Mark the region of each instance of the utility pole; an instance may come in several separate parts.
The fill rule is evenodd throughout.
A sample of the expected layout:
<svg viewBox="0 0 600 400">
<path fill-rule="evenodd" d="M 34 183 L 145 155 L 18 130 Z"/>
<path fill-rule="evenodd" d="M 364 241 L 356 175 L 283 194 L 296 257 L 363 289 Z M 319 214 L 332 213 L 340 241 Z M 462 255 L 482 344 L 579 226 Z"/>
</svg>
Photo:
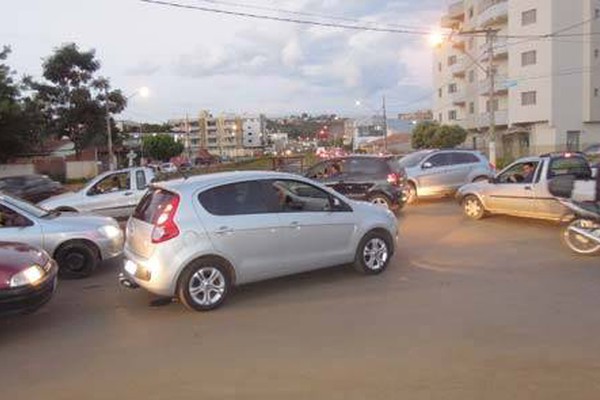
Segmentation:
<svg viewBox="0 0 600 400">
<path fill-rule="evenodd" d="M 387 137 L 388 126 L 387 125 L 387 120 L 386 107 L 385 94 L 382 99 L 383 113 L 383 120 L 384 140 L 384 153 L 387 153 L 388 148 Z"/>
<path fill-rule="evenodd" d="M 185 125 L 186 137 L 185 143 L 186 153 L 189 163 L 191 160 L 191 150 L 190 131 L 191 129 L 189 121 L 189 115 L 186 113 Z"/>
<path fill-rule="evenodd" d="M 105 90 L 105 104 L 106 120 L 107 130 L 108 144 L 107 142 L 108 148 L 108 159 L 109 157 L 108 167 L 110 171 L 114 170 L 114 156 L 113 152 L 112 133 L 110 119 L 109 100 L 108 85 L 106 85 Z"/>
<path fill-rule="evenodd" d="M 486 33 L 486 39 L 488 43 L 488 50 L 489 64 L 488 68 L 489 90 L 489 126 L 488 133 L 489 159 L 490 163 L 495 167 L 497 162 L 496 155 L 496 144 L 495 101 L 495 80 L 494 53 L 494 47 L 496 35 L 496 31 L 490 29 Z"/>
</svg>

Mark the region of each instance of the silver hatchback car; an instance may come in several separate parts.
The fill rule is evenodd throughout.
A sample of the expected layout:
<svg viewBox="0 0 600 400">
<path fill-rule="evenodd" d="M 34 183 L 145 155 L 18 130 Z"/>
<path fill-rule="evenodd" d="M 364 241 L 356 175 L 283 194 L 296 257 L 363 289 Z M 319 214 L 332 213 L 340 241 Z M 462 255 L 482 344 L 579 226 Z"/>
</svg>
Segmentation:
<svg viewBox="0 0 600 400">
<path fill-rule="evenodd" d="M 326 267 L 351 263 L 363 274 L 378 274 L 386 269 L 394 252 L 397 233 L 396 218 L 389 210 L 369 203 L 353 201 L 322 185 L 303 177 L 284 173 L 255 171 L 219 173 L 153 184 L 127 223 L 124 271 L 119 280 L 127 287 L 140 286 L 160 296 L 177 297 L 189 308 L 195 310 L 211 310 L 222 304 L 233 286 Z"/>
<path fill-rule="evenodd" d="M 429 197 L 442 197 L 454 194 L 463 185 L 471 182 L 486 181 L 494 176 L 494 169 L 483 154 L 476 151 L 453 149 L 446 150 L 423 150 L 412 153 L 402 158 L 397 162 L 407 178 L 407 203 L 414 203 L 418 198 Z"/>
</svg>

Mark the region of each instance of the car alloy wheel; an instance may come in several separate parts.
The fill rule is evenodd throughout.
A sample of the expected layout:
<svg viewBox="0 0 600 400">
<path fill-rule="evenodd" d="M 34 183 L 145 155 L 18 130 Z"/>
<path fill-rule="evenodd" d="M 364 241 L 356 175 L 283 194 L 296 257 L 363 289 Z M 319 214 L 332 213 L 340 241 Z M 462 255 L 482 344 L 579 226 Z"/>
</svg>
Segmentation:
<svg viewBox="0 0 600 400">
<path fill-rule="evenodd" d="M 384 240 L 377 237 L 371 238 L 373 239 L 368 240 L 363 249 L 363 259 L 364 263 L 370 270 L 377 271 L 383 269 L 387 262 L 389 255 L 388 247 Z"/>
<path fill-rule="evenodd" d="M 484 215 L 485 211 L 483 206 L 478 198 L 474 196 L 467 196 L 463 201 L 463 209 L 466 216 L 472 219 L 481 219 Z"/>
<path fill-rule="evenodd" d="M 215 257 L 209 257 L 197 260 L 188 266 L 182 273 L 179 279 L 178 288 L 178 297 L 183 304 L 189 309 L 197 311 L 208 311 L 219 307 L 225 300 L 228 296 L 231 284 L 231 278 L 228 267 L 225 261 Z"/>
</svg>

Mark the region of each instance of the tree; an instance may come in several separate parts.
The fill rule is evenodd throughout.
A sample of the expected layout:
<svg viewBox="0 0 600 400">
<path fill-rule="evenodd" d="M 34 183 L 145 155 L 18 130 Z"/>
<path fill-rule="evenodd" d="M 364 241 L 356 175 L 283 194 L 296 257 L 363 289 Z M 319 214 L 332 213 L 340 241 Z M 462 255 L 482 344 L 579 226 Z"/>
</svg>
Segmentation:
<svg viewBox="0 0 600 400">
<path fill-rule="evenodd" d="M 463 143 L 466 139 L 467 135 L 467 131 L 463 128 L 457 125 L 440 125 L 434 121 L 426 121 L 418 124 L 414 129 L 411 140 L 413 148 L 418 149 L 443 148 L 453 148 Z"/>
<path fill-rule="evenodd" d="M 107 142 L 106 131 L 106 117 L 107 107 L 110 114 L 118 114 L 125 108 L 127 101 L 120 90 L 110 90 L 110 84 L 107 78 L 95 76 L 100 68 L 100 62 L 96 59 L 94 50 L 86 51 L 80 51 L 76 44 L 70 43 L 56 49 L 53 54 L 43 62 L 43 76 L 47 82 L 40 83 L 29 81 L 29 87 L 37 92 L 35 99 L 37 103 L 42 105 L 48 124 L 48 130 L 57 137 L 67 136 L 74 142 L 76 154 L 80 154 L 81 150 L 90 145 L 103 145 Z M 115 142 L 119 143 L 119 138 L 115 136 Z"/>
<path fill-rule="evenodd" d="M 425 149 L 434 147 L 432 144 L 433 139 L 439 126 L 438 122 L 432 121 L 425 121 L 419 123 L 414 129 L 412 135 L 411 141 L 413 149 Z"/>
<path fill-rule="evenodd" d="M 438 127 L 433 138 L 432 143 L 433 147 L 438 148 L 453 148 L 460 145 L 465 142 L 467 135 L 467 131 L 459 125 L 443 125 Z"/>
<path fill-rule="evenodd" d="M 144 152 L 148 154 L 153 159 L 163 161 L 167 161 L 173 157 L 179 156 L 183 152 L 184 148 L 183 144 L 174 140 L 171 136 L 164 134 L 158 134 L 160 135 L 145 137 L 143 139 L 143 144 Z"/>
</svg>

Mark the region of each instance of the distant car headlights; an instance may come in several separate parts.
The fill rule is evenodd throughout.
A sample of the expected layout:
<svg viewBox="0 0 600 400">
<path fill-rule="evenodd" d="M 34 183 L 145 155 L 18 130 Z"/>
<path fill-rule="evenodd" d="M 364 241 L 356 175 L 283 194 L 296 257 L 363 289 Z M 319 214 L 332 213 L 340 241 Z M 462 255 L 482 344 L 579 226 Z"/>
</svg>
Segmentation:
<svg viewBox="0 0 600 400">
<path fill-rule="evenodd" d="M 106 225 L 99 228 L 98 227 L 98 232 L 102 235 L 109 239 L 114 239 L 119 238 L 122 234 L 122 233 L 121 229 L 113 225 Z"/>
<path fill-rule="evenodd" d="M 33 265 L 28 268 L 12 276 L 10 280 L 10 287 L 13 288 L 29 285 L 35 286 L 42 280 L 46 272 L 41 266 L 37 265 Z"/>
</svg>

